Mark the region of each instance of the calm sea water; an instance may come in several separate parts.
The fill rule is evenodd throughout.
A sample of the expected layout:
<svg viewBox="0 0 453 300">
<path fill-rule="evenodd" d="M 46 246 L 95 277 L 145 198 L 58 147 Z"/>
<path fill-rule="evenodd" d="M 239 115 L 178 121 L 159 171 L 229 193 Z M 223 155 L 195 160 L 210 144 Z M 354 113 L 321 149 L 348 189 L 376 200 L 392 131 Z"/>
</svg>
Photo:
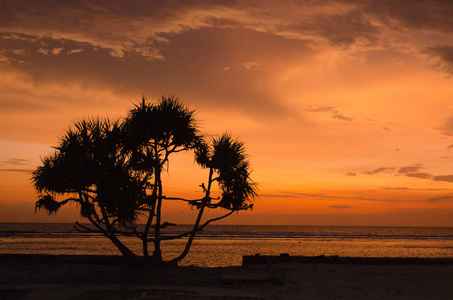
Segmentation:
<svg viewBox="0 0 453 300">
<path fill-rule="evenodd" d="M 355 257 L 442 257 L 453 258 L 453 227 L 434 228 L 430 227 L 344 227 L 322 226 L 269 226 L 214 225 L 206 227 L 203 232 L 198 234 L 189 254 L 180 265 L 218 266 L 241 265 L 243 255 L 252 255 L 258 253 L 265 255 L 278 255 L 282 253 L 305 256 L 332 255 Z M 73 228 L 73 224 L 13 223 L 0 223 L 0 253 L 35 254 L 106 255 L 116 255 L 120 254 L 108 239 L 98 234 L 79 233 Z M 185 245 L 186 239 L 163 242 L 164 258 L 169 259 L 178 255 Z M 125 237 L 121 239 L 136 253 L 140 254 L 141 245 L 137 238 Z M 166 229 L 165 234 L 172 235 L 191 229 L 187 224 Z"/>
</svg>

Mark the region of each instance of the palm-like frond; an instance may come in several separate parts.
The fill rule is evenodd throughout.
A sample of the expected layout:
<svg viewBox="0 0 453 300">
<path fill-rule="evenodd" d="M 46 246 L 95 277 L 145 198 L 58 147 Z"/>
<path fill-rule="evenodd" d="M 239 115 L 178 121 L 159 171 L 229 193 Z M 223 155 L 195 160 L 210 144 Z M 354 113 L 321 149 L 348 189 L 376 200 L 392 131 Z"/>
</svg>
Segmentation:
<svg viewBox="0 0 453 300">
<path fill-rule="evenodd" d="M 55 152 L 54 154 L 42 159 L 42 165 L 37 168 L 32 174 L 32 181 L 35 187 L 38 192 L 57 193 L 63 194 L 66 193 L 72 193 L 88 187 L 92 184 L 92 179 L 93 175 L 89 170 L 92 168 L 93 164 L 83 156 L 83 152 L 74 152 L 70 154 L 58 152 Z"/>
<path fill-rule="evenodd" d="M 124 125 L 125 127 L 125 136 L 124 143 L 130 148 L 136 147 L 136 145 L 147 145 L 151 142 L 159 145 L 163 147 L 171 147 L 193 149 L 200 138 L 198 126 L 195 117 L 195 111 L 189 109 L 177 98 L 173 96 L 163 96 L 160 100 L 156 102 L 149 101 L 143 98 L 140 104 L 130 111 Z"/>
<path fill-rule="evenodd" d="M 60 202 L 56 201 L 51 195 L 47 194 L 40 197 L 38 201 L 36 202 L 35 207 L 35 211 L 43 209 L 47 211 L 49 215 L 51 215 L 59 210 L 59 208 L 73 199 L 70 198 Z"/>
<path fill-rule="evenodd" d="M 252 201 L 257 195 L 257 191 L 256 184 L 251 180 L 250 176 L 251 172 L 249 166 L 245 153 L 245 148 L 243 143 L 233 138 L 229 134 L 225 133 L 221 137 L 213 139 L 211 147 L 205 146 L 196 151 L 196 161 L 201 165 L 211 168 L 218 176 L 213 180 L 217 181 L 221 190 L 221 198 L 216 206 L 231 210 L 243 210 L 252 208 Z"/>
<path fill-rule="evenodd" d="M 222 194 L 219 206 L 226 209 L 235 210 L 245 210 L 253 207 L 252 202 L 257 195 L 256 184 L 251 180 L 250 175 L 249 167 L 247 162 L 242 162 L 241 164 L 228 173 L 228 176 L 222 176 L 219 178 L 219 182 L 222 192 Z"/>
<path fill-rule="evenodd" d="M 213 151 L 212 149 L 211 165 L 213 168 L 218 170 L 221 175 L 228 172 L 233 170 L 239 165 L 246 159 L 245 154 L 245 150 L 244 145 L 242 142 L 235 140 L 228 133 L 224 133 L 221 137 L 217 139 L 213 139 L 212 144 Z"/>
<path fill-rule="evenodd" d="M 138 216 L 138 208 L 144 203 L 146 184 L 142 176 L 131 168 L 130 156 L 125 153 L 121 143 L 122 133 L 122 128 L 117 121 L 112 122 L 107 119 L 103 120 L 98 118 L 78 122 L 65 133 L 54 154 L 42 159 L 42 165 L 33 172 L 32 181 L 38 193 L 67 194 L 77 194 L 81 193 L 92 194 L 90 200 L 78 200 L 82 216 L 91 216 L 98 206 L 104 208 L 110 217 L 114 217 L 121 223 L 129 223 L 135 221 Z M 45 196 L 37 202 L 37 208 L 46 209 L 49 213 L 53 213 L 64 203 Z"/>
<path fill-rule="evenodd" d="M 210 160 L 212 155 L 210 147 L 203 141 L 205 140 L 200 140 L 195 149 L 195 162 L 201 166 L 203 168 L 208 168 L 210 163 Z"/>
</svg>

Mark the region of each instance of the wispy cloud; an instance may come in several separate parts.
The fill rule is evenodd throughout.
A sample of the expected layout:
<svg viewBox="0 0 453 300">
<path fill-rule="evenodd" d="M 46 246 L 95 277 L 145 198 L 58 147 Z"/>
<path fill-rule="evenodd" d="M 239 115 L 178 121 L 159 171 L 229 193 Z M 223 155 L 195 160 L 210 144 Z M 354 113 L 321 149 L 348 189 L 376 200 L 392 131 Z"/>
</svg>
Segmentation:
<svg viewBox="0 0 453 300">
<path fill-rule="evenodd" d="M 16 158 L 11 158 L 6 160 L 0 161 L 0 165 L 29 165 L 30 161 L 31 160 L 26 159 Z"/>
<path fill-rule="evenodd" d="M 270 197 L 275 198 L 273 197 L 284 198 L 308 198 L 314 200 L 334 200 L 338 199 L 347 200 L 356 200 L 377 201 L 381 201 L 378 199 L 365 197 L 355 196 L 350 197 L 344 196 L 340 196 L 330 195 L 322 193 L 299 193 L 283 191 L 282 192 L 275 194 L 260 194 L 260 197 Z"/>
<path fill-rule="evenodd" d="M 428 173 L 422 172 L 417 172 L 420 170 L 425 168 L 423 164 L 416 164 L 408 166 L 401 167 L 395 175 L 402 175 L 408 177 L 431 180 L 434 181 L 453 182 L 453 175 L 433 175 Z M 371 175 L 380 174 L 378 173 L 394 174 L 395 168 L 382 167 L 371 171 L 365 171 L 361 173 Z M 393 189 L 407 189 L 402 187 L 400 188 L 391 188 Z M 422 189 L 425 190 L 437 190 L 435 189 Z"/>
<path fill-rule="evenodd" d="M 309 112 L 330 112 L 336 114 L 339 112 L 335 107 L 331 106 L 327 106 L 314 108 L 310 106 L 307 110 Z"/>
<path fill-rule="evenodd" d="M 33 169 L 12 169 L 4 168 L 0 168 L 0 172 L 15 172 L 30 173 L 34 171 Z"/>
<path fill-rule="evenodd" d="M 453 201 L 453 196 L 444 196 L 440 197 L 437 197 L 428 199 L 427 201 L 430 202 L 448 201 Z"/>
<path fill-rule="evenodd" d="M 423 164 L 417 164 L 415 165 L 403 167 L 398 170 L 398 173 L 402 174 L 413 173 L 417 172 L 418 171 L 423 168 Z"/>
<path fill-rule="evenodd" d="M 329 208 L 338 209 L 349 209 L 354 207 L 347 205 L 332 205 L 328 207 L 331 207 Z"/>
<path fill-rule="evenodd" d="M 397 169 L 393 167 L 384 167 L 380 168 L 370 171 L 365 171 L 361 173 L 368 175 L 373 175 L 381 173 L 389 174 L 402 175 L 408 177 L 423 179 L 427 179 L 437 181 L 444 181 L 453 182 L 453 175 L 439 176 L 435 176 L 431 174 L 424 172 L 418 172 L 419 170 L 424 169 L 424 164 L 414 164 L 416 165 L 407 166 L 399 168 L 396 174 L 393 172 Z"/>
<path fill-rule="evenodd" d="M 370 171 L 365 171 L 361 173 L 368 175 L 373 175 L 381 173 L 389 174 L 393 172 L 396 169 L 393 167 L 383 167 Z"/>
<path fill-rule="evenodd" d="M 434 175 L 433 180 L 436 181 L 453 182 L 453 175 L 441 175 L 437 176 L 435 176 Z"/>
<path fill-rule="evenodd" d="M 334 114 L 336 115 L 332 115 L 331 118 L 336 119 L 343 121 L 351 121 L 354 119 L 338 114 Z"/>
<path fill-rule="evenodd" d="M 423 51 L 428 54 L 432 57 L 436 59 L 436 62 L 431 66 L 443 72 L 450 73 L 448 74 L 453 75 L 453 46 L 442 45 L 438 45 L 433 47 L 427 48 Z"/>
<path fill-rule="evenodd" d="M 405 176 L 410 177 L 424 179 L 431 179 L 434 177 L 430 174 L 426 173 L 406 173 Z"/>
<path fill-rule="evenodd" d="M 453 117 L 451 114 L 445 121 L 443 126 L 439 128 L 437 128 L 441 133 L 447 136 L 453 136 Z M 450 149 L 453 145 L 451 145 L 446 148 Z"/>
<path fill-rule="evenodd" d="M 19 167 L 24 166 L 29 166 L 30 164 L 30 160 L 26 159 L 18 158 L 11 158 L 6 160 L 0 161 L 0 172 L 19 172 L 30 173 L 34 171 L 31 169 L 22 169 Z"/>
<path fill-rule="evenodd" d="M 406 199 L 384 198 L 376 198 L 356 196 L 338 196 L 320 193 L 297 193 L 293 192 L 281 191 L 280 193 L 272 194 L 260 194 L 260 197 L 275 198 L 289 198 L 300 199 L 323 200 L 332 200 L 355 201 L 388 202 L 411 203 L 430 202 L 445 201 L 449 201 L 453 200 L 453 196 L 448 195 L 424 199 Z M 352 208 L 352 206 L 344 205 L 332 205 L 331 208 L 344 209 L 348 208 Z M 441 191 L 449 189 L 418 189 L 421 190 Z M 381 188 L 384 189 L 390 189 L 409 190 L 413 190 L 406 188 Z"/>
<path fill-rule="evenodd" d="M 380 189 L 387 190 L 399 190 L 416 191 L 452 191 L 453 189 L 441 188 L 417 188 L 399 187 L 383 187 Z"/>
<path fill-rule="evenodd" d="M 422 172 L 418 172 L 419 170 L 424 169 L 423 164 L 417 164 L 415 165 L 403 167 L 398 170 L 398 173 L 408 177 L 411 177 L 423 179 L 432 179 L 433 176 L 430 174 Z"/>
<path fill-rule="evenodd" d="M 333 115 L 331 115 L 331 118 L 343 121 L 353 121 L 353 119 L 345 116 L 342 114 L 340 112 L 337 108 L 332 106 L 314 107 L 309 106 L 306 110 L 307 112 L 314 113 L 320 113 L 324 112 L 333 113 Z"/>
<path fill-rule="evenodd" d="M 260 197 L 279 198 L 291 198 L 300 199 L 323 200 L 339 200 L 362 201 L 366 201 L 387 202 L 410 202 L 412 201 L 405 200 L 383 199 L 367 197 L 357 196 L 338 196 L 329 194 L 319 193 L 300 193 L 284 191 L 274 194 L 260 194 Z"/>
</svg>

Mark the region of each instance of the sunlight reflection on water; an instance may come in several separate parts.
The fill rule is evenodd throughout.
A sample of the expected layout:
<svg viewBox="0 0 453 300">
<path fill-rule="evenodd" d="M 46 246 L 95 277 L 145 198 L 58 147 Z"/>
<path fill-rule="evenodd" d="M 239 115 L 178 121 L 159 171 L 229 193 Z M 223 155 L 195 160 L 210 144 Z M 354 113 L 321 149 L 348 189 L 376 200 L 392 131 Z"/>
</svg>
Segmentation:
<svg viewBox="0 0 453 300">
<path fill-rule="evenodd" d="M 303 256 L 336 255 L 344 257 L 424 257 L 453 258 L 453 228 L 383 227 L 340 227 L 318 226 L 259 226 L 216 225 L 208 227 L 197 236 L 188 255 L 180 264 L 214 267 L 218 266 L 241 265 L 243 255 L 277 255 L 284 253 Z M 120 255 L 119 251 L 105 238 L 98 234 L 82 234 L 74 230 L 73 224 L 0 223 L 0 253 L 35 254 L 90 255 Z M 182 252 L 187 239 L 162 242 L 163 258 L 168 260 L 177 256 Z M 120 239 L 137 254 L 141 255 L 142 244 L 134 237 L 124 237 Z M 166 234 L 174 235 L 190 230 L 190 226 L 180 225 L 166 230 Z M 150 252 L 154 248 L 150 244 Z"/>
<path fill-rule="evenodd" d="M 179 265 L 191 265 L 215 267 L 222 266 L 241 265 L 243 255 L 252 255 L 258 253 L 262 255 L 278 255 L 282 253 L 305 256 L 332 255 L 355 257 L 453 257 L 453 246 L 452 241 L 444 240 L 406 240 L 396 239 L 376 240 L 352 239 L 345 240 L 339 239 L 326 239 L 322 240 L 304 239 L 214 239 L 202 238 L 195 241 L 187 257 Z M 108 240 L 101 237 L 65 238 L 27 238 L 18 237 L 14 238 L 1 238 L 0 253 L 35 254 L 91 255 L 119 255 L 118 251 Z M 165 259 L 173 258 L 180 254 L 186 240 L 163 242 L 162 248 Z M 123 241 L 135 252 L 139 255 L 142 245 L 133 238 L 127 238 Z"/>
</svg>

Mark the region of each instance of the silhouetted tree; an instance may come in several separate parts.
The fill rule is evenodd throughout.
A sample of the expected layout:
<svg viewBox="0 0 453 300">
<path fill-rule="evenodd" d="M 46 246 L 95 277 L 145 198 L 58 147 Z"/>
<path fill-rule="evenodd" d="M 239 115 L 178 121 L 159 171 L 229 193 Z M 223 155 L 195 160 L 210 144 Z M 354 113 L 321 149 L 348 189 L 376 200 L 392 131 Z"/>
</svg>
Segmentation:
<svg viewBox="0 0 453 300">
<path fill-rule="evenodd" d="M 255 185 L 250 178 L 249 164 L 244 153 L 244 145 L 227 134 L 211 141 L 210 146 L 206 143 L 200 133 L 194 116 L 195 112 L 185 107 L 176 97 L 162 97 L 159 101 L 155 102 L 144 99 L 129 112 L 127 118 L 121 122 L 112 122 L 98 119 L 79 122 L 64 135 L 54 154 L 42 159 L 42 165 L 34 171 L 32 179 L 35 187 L 41 196 L 36 204 L 36 209 L 45 209 L 50 214 L 55 213 L 62 205 L 73 202 L 79 205 L 81 215 L 89 220 L 97 230 L 110 239 L 125 257 L 133 259 L 136 255 L 119 240 L 118 235 L 134 235 L 142 241 L 144 257 L 148 256 L 148 243 L 154 243 L 153 260 L 157 263 L 162 263 L 161 241 L 188 237 L 188 241 L 181 255 L 169 261 L 175 263 L 184 258 L 189 251 L 196 233 L 213 221 L 222 219 L 237 211 L 251 209 L 253 199 L 256 195 Z M 194 150 L 196 163 L 208 170 L 208 181 L 201 185 L 203 198 L 193 200 L 165 196 L 162 181 L 162 173 L 168 169 L 170 154 Z M 162 236 L 161 229 L 171 224 L 162 220 L 162 204 L 168 200 L 184 201 L 199 211 L 193 227 L 190 231 L 174 236 Z M 220 217 L 201 222 L 205 209 L 215 209 L 220 208 L 229 211 Z M 212 183 L 217 183 L 219 188 L 219 197 L 212 197 Z M 76 222 L 76 228 L 84 233 L 94 231 Z M 142 230 L 138 230 L 139 216 L 147 222 Z M 64 200 L 58 201 L 54 198 L 58 195 L 65 196 Z"/>
</svg>

